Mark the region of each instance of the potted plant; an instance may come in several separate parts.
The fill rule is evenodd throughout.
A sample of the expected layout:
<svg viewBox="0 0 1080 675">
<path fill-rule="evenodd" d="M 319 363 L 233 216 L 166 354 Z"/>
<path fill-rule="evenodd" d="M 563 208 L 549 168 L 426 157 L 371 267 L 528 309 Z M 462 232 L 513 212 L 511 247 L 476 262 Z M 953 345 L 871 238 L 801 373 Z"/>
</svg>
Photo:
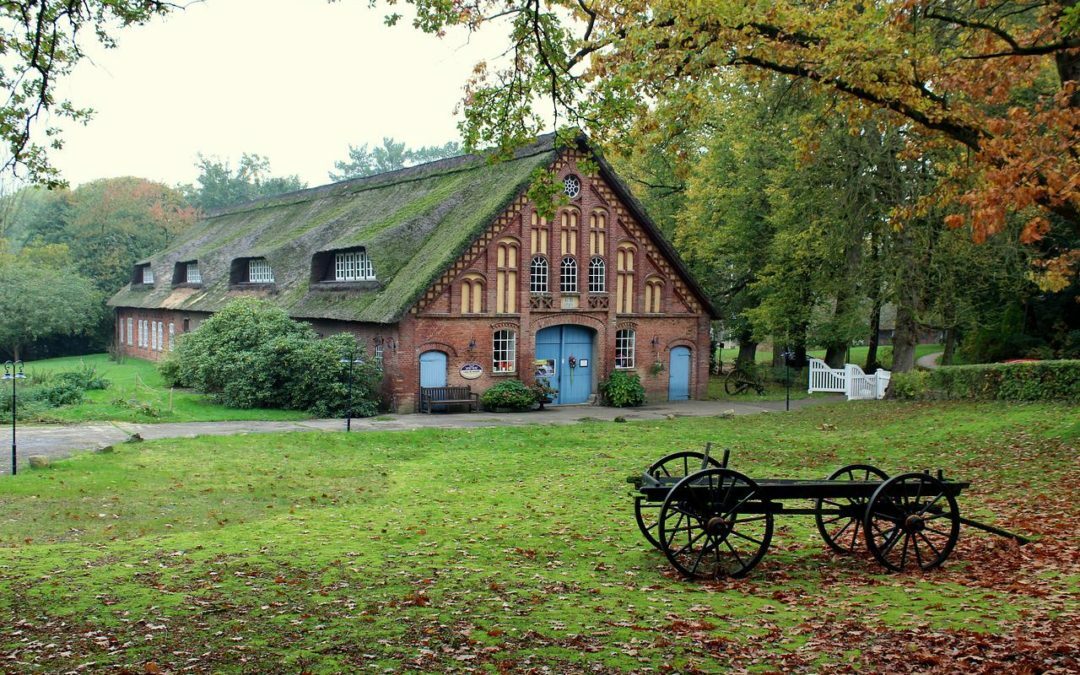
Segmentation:
<svg viewBox="0 0 1080 675">
<path fill-rule="evenodd" d="M 545 403 L 551 403 L 558 393 L 557 389 L 551 387 L 550 382 L 547 378 L 537 377 L 531 387 L 539 406 L 539 410 L 543 410 Z"/>
</svg>

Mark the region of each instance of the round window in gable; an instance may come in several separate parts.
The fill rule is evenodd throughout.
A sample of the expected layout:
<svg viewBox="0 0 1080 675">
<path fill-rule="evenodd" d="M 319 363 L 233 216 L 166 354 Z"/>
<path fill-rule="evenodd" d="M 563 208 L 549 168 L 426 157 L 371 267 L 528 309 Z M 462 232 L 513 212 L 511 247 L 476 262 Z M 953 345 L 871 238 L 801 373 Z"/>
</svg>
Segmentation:
<svg viewBox="0 0 1080 675">
<path fill-rule="evenodd" d="M 571 174 L 564 178 L 564 192 L 570 199 L 574 199 L 580 194 L 581 188 L 581 180 L 576 176 Z"/>
</svg>

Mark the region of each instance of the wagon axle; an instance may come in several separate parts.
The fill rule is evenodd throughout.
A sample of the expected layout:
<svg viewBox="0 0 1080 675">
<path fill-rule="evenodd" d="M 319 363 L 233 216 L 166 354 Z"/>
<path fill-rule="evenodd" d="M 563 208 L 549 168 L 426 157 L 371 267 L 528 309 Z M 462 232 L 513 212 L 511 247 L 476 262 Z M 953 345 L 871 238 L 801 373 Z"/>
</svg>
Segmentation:
<svg viewBox="0 0 1080 675">
<path fill-rule="evenodd" d="M 708 445 L 704 453 L 687 451 L 670 454 L 655 463 L 638 479 L 635 514 L 641 532 L 652 545 L 662 551 L 677 570 L 690 578 L 743 577 L 763 558 L 771 542 L 774 519 L 777 515 L 813 515 L 822 539 L 837 553 L 850 554 L 865 549 L 886 569 L 898 572 L 914 566 L 926 570 L 942 565 L 957 543 L 961 523 L 1026 544 L 1024 537 L 961 516 L 955 499 L 970 483 L 948 480 L 940 473 L 907 473 L 891 478 L 874 466 L 858 464 L 843 467 L 824 480 L 753 479 L 729 468 L 727 450 L 720 462 L 710 457 Z M 812 499 L 814 508 L 787 507 L 785 500 Z"/>
</svg>

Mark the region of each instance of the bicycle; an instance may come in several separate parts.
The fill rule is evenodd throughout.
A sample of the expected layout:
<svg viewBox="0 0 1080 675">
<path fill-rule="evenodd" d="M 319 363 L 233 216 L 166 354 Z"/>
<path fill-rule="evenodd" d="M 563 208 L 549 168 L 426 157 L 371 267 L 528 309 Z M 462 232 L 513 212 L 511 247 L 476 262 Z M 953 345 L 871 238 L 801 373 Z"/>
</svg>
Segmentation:
<svg viewBox="0 0 1080 675">
<path fill-rule="evenodd" d="M 759 395 L 764 394 L 765 390 L 764 384 L 759 376 L 751 370 L 747 370 L 740 366 L 736 366 L 733 370 L 729 372 L 725 378 L 724 385 L 725 392 L 730 396 L 739 395 L 745 393 L 752 388 Z"/>
</svg>

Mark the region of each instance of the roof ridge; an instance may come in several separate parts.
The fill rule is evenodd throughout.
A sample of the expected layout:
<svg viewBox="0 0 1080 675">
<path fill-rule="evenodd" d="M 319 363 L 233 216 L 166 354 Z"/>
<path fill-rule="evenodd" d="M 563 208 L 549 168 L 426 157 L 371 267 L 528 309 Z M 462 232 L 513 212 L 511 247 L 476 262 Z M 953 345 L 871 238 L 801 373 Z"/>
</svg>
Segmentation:
<svg viewBox="0 0 1080 675">
<path fill-rule="evenodd" d="M 305 202 L 332 193 L 345 195 L 391 185 L 398 185 L 438 175 L 473 169 L 477 161 L 485 161 L 493 156 L 494 152 L 459 155 L 377 174 L 370 175 L 260 198 L 237 204 L 210 210 L 205 215 L 206 219 L 272 207 Z M 511 160 L 517 160 L 549 152 L 554 148 L 555 132 L 536 137 L 535 141 L 514 151 Z"/>
</svg>

